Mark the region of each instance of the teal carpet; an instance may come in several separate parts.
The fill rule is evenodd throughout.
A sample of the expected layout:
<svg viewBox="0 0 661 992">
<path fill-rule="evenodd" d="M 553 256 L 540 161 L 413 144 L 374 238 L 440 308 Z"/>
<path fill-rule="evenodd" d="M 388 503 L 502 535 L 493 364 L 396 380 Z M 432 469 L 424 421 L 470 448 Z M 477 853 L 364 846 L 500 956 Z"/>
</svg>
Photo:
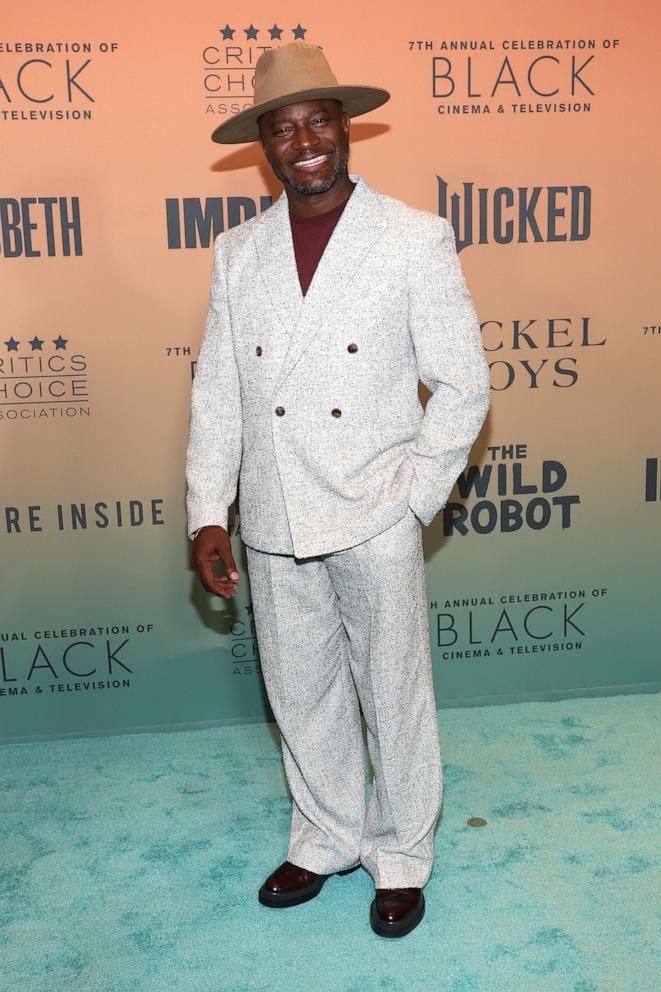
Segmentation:
<svg viewBox="0 0 661 992">
<path fill-rule="evenodd" d="M 345 877 L 331 876 L 316 900 L 283 911 L 262 907 L 256 900 L 257 887 L 285 856 L 290 810 L 274 728 L 263 725 L 7 745 L 0 750 L 0 985 L 4 992 L 284 992 L 292 990 L 347 992 L 657 992 L 661 984 L 659 946 L 659 696 L 644 694 L 439 711 L 445 774 L 445 801 L 436 837 L 436 862 L 425 892 L 428 913 L 407 937 L 390 941 L 372 933 L 367 918 L 374 885 L 363 869 Z M 486 817 L 486 827 L 466 825 L 472 816 Z"/>
</svg>

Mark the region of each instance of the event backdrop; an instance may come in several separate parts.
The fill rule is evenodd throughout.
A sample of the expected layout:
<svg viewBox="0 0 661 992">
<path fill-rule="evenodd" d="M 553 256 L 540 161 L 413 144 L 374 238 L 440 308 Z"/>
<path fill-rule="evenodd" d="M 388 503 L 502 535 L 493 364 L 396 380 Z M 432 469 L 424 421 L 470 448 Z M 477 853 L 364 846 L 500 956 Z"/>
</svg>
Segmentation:
<svg viewBox="0 0 661 992">
<path fill-rule="evenodd" d="M 130 4 L 123 0 L 103 10 L 79 2 L 16 4 L 4 16 L 0 52 L 2 338 L 0 342 L 0 443 L 2 447 L 0 738 L 17 739 L 271 718 L 260 673 L 238 515 L 233 513 L 233 544 L 241 572 L 240 592 L 231 602 L 206 595 L 191 570 L 186 532 L 184 464 L 192 377 L 206 315 L 215 235 L 268 208 L 280 192 L 257 144 L 219 147 L 209 137 L 218 122 L 252 103 L 254 64 L 260 52 L 300 37 L 321 44 L 340 82 L 384 85 L 393 98 L 378 110 L 352 122 L 350 170 L 391 196 L 448 218 L 454 226 L 462 265 L 479 315 L 492 375 L 492 408 L 446 510 L 424 531 L 431 630 L 438 706 L 659 689 L 661 472 L 658 416 L 661 304 L 659 293 L 660 181 L 658 7 L 655 3 L 452 4 L 316 5 L 250 3 Z"/>
</svg>

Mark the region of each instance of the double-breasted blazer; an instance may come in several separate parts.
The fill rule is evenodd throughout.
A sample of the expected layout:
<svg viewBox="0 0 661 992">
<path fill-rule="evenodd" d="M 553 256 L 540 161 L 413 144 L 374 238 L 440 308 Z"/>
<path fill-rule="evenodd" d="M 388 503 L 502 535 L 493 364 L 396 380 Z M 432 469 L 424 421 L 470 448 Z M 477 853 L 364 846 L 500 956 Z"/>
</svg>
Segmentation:
<svg viewBox="0 0 661 992">
<path fill-rule="evenodd" d="M 286 190 L 261 214 L 216 236 L 208 313 L 192 386 L 190 431 L 186 461 L 188 536 L 204 525 L 228 525 L 228 510 L 237 494 L 243 543 L 261 550 L 309 557 L 353 546 L 396 523 L 410 508 L 425 526 L 443 509 L 483 424 L 490 402 L 490 379 L 477 314 L 459 262 L 453 228 L 446 219 L 377 191 L 359 174 L 349 174 L 355 186 L 327 244 L 305 296 L 298 280 Z M 432 393 L 423 409 L 418 395 L 419 378 Z"/>
</svg>

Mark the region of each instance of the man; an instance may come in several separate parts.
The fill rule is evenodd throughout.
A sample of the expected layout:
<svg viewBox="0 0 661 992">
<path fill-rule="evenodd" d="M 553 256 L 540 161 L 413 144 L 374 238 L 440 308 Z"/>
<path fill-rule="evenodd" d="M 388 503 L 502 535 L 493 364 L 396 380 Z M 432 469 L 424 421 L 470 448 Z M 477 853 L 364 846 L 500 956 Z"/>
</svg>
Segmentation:
<svg viewBox="0 0 661 992">
<path fill-rule="evenodd" d="M 228 508 L 238 494 L 259 655 L 268 698 L 281 735 L 283 761 L 293 800 L 288 856 L 259 889 L 259 902 L 270 907 L 294 906 L 316 896 L 330 874 L 343 875 L 362 865 L 376 883 L 369 922 L 379 936 L 401 937 L 420 923 L 425 907 L 422 890 L 432 871 L 434 831 L 442 802 L 442 769 L 429 640 L 422 532 L 446 502 L 487 414 L 490 396 L 489 375 L 476 314 L 458 260 L 452 227 L 445 219 L 378 192 L 360 175 L 347 173 L 350 119 L 385 103 L 390 94 L 376 87 L 339 85 L 319 47 L 300 41 L 264 52 L 255 66 L 255 105 L 218 126 L 211 138 L 223 144 L 257 140 L 284 191 L 267 211 L 216 237 L 209 310 L 192 390 L 191 426 L 186 469 L 189 536 L 194 539 L 191 562 L 205 589 L 227 599 L 235 594 L 239 578 L 227 530 Z M 374 775 L 367 811 L 361 708 Z M 432 393 L 424 411 L 417 396 L 420 378 Z M 219 559 L 226 574 L 215 577 L 211 564 Z"/>
</svg>

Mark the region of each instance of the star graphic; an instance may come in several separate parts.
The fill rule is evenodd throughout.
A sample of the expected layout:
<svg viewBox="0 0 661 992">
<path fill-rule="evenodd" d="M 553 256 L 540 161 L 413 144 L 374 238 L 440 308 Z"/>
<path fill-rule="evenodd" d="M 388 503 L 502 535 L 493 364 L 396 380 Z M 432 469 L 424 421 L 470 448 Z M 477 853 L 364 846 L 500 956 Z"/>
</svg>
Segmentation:
<svg viewBox="0 0 661 992">
<path fill-rule="evenodd" d="M 305 34 L 308 29 L 302 27 L 299 22 L 297 26 L 291 29 L 293 33 L 295 38 L 304 39 Z"/>
<path fill-rule="evenodd" d="M 284 28 L 279 28 L 275 22 L 272 28 L 267 29 L 270 34 L 271 40 L 276 39 L 280 40 Z"/>
<path fill-rule="evenodd" d="M 257 39 L 257 34 L 259 29 L 253 26 L 251 21 L 250 26 L 244 30 L 246 34 L 246 39 Z"/>
<path fill-rule="evenodd" d="M 60 334 L 57 339 L 52 339 L 56 347 L 56 350 L 61 349 L 66 349 L 66 345 L 69 339 L 64 339 Z"/>
<path fill-rule="evenodd" d="M 227 23 L 224 28 L 221 29 L 222 33 L 223 41 L 228 39 L 233 40 L 233 36 L 235 29 L 230 28 L 230 27 Z"/>
<path fill-rule="evenodd" d="M 16 340 L 12 336 L 10 339 L 5 341 L 6 346 L 8 351 L 18 351 L 18 345 L 20 342 Z"/>
<path fill-rule="evenodd" d="M 36 350 L 42 350 L 42 346 L 44 341 L 40 339 L 36 336 L 28 342 L 31 346 L 33 351 Z"/>
<path fill-rule="evenodd" d="M 250 604 L 245 607 L 246 611 L 251 615 L 253 614 L 253 606 L 251 602 Z"/>
</svg>

